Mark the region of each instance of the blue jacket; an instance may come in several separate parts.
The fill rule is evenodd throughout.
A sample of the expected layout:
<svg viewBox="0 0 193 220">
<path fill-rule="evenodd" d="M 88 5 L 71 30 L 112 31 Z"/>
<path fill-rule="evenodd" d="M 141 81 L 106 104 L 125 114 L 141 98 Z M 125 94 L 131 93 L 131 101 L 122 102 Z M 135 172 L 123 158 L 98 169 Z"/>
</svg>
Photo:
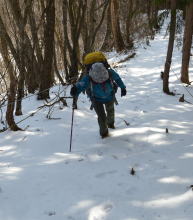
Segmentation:
<svg viewBox="0 0 193 220">
<path fill-rule="evenodd" d="M 96 83 L 92 82 L 91 78 L 87 75 L 80 80 L 80 81 L 76 83 L 77 92 L 77 96 L 78 95 L 82 92 L 90 88 L 91 92 L 91 100 L 95 100 L 98 102 L 105 103 L 109 102 L 113 100 L 114 96 L 113 86 L 111 80 L 108 80 L 103 83 Z M 117 85 L 121 88 L 126 88 L 126 87 L 123 82 L 119 75 L 112 69 L 108 69 L 108 70 L 110 74 L 110 78 L 117 83 Z"/>
</svg>

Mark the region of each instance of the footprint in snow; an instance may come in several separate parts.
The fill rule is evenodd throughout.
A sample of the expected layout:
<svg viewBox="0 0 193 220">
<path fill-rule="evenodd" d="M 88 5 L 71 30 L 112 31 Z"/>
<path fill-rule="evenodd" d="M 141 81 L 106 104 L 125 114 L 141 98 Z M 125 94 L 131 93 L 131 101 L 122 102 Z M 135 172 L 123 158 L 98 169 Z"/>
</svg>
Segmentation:
<svg viewBox="0 0 193 220">
<path fill-rule="evenodd" d="M 84 158 L 80 158 L 79 160 L 78 158 L 78 162 L 80 162 L 84 161 Z"/>
<path fill-rule="evenodd" d="M 109 213 L 113 207 L 112 204 L 105 204 L 103 207 L 104 211 L 107 213 Z"/>
<path fill-rule="evenodd" d="M 98 154 L 98 156 L 102 156 L 103 154 L 104 153 L 100 151 L 96 154 Z"/>
<path fill-rule="evenodd" d="M 81 162 L 85 160 L 85 158 L 81 158 L 77 159 L 77 162 Z M 66 165 L 74 161 L 71 160 L 68 160 L 64 162 Z"/>
<path fill-rule="evenodd" d="M 110 174 L 113 174 L 118 172 L 116 170 L 112 170 L 112 171 L 100 173 L 95 176 L 97 178 L 102 178 Z"/>
<path fill-rule="evenodd" d="M 67 219 L 70 220 L 75 220 L 72 216 L 68 216 Z"/>
<path fill-rule="evenodd" d="M 57 214 L 56 213 L 55 211 L 46 211 L 45 214 L 49 216 L 53 216 Z"/>
<path fill-rule="evenodd" d="M 125 142 L 130 142 L 130 139 L 129 138 L 125 138 L 121 140 Z"/>
<path fill-rule="evenodd" d="M 119 157 L 115 155 L 112 155 L 113 158 L 117 160 L 119 159 Z"/>
</svg>

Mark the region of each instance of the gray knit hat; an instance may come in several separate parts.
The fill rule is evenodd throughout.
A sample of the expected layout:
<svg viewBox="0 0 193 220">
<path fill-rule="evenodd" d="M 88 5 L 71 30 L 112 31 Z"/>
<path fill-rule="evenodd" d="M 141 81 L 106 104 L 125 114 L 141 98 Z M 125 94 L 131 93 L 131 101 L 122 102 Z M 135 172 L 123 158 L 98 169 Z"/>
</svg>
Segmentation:
<svg viewBox="0 0 193 220">
<path fill-rule="evenodd" d="M 94 82 L 98 83 L 102 83 L 109 79 L 109 75 L 108 71 L 105 67 L 103 63 L 94 63 L 90 69 L 89 71 L 89 75 Z"/>
</svg>

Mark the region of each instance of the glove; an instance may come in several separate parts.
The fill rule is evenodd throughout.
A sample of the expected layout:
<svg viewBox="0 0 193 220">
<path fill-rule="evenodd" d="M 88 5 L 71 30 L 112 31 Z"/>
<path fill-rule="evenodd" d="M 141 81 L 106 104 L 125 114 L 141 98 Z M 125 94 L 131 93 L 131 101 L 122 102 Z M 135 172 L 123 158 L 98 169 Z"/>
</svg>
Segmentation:
<svg viewBox="0 0 193 220">
<path fill-rule="evenodd" d="M 127 91 L 126 88 L 121 88 L 121 97 L 126 95 Z"/>
<path fill-rule="evenodd" d="M 71 96 L 76 96 L 77 92 L 77 87 L 75 86 L 73 86 L 70 91 Z"/>
</svg>

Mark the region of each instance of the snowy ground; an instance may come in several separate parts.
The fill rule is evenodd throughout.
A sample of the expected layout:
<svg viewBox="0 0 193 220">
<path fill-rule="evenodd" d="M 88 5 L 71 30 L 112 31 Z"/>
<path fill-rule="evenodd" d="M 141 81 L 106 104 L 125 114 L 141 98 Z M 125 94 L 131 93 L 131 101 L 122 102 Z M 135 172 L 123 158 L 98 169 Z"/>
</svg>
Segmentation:
<svg viewBox="0 0 193 220">
<path fill-rule="evenodd" d="M 75 113 L 72 152 L 69 154 L 69 149 L 71 117 L 71 100 L 67 100 L 69 106 L 62 109 L 56 106 L 51 117 L 61 118 L 57 120 L 49 120 L 45 117 L 49 109 L 44 109 L 20 124 L 23 129 L 27 127 L 26 131 L 20 132 L 7 131 L 0 134 L 0 220 L 160 220 L 193 220 L 193 191 L 189 188 L 193 183 L 193 127 L 192 104 L 178 102 L 180 95 L 172 97 L 162 93 L 162 82 L 160 78 L 160 72 L 163 68 L 168 41 L 159 35 L 151 43 L 151 47 L 139 49 L 135 58 L 125 63 L 120 63 L 116 69 L 119 73 L 127 86 L 128 95 L 121 99 L 119 90 L 117 96 L 119 104 L 116 108 L 116 130 L 110 130 L 111 137 L 101 140 L 98 133 L 98 128 L 95 112 L 89 110 L 90 105 L 86 96 L 81 95 L 79 101 L 79 108 Z M 188 94 L 187 89 L 193 94 L 192 87 L 185 88 L 178 80 L 180 70 L 181 52 L 176 49 L 173 61 L 170 82 L 171 90 L 181 94 L 185 94 L 185 99 L 193 103 L 193 98 Z M 16 118 L 17 122 L 27 116 L 43 103 L 36 101 L 35 96 L 24 100 L 24 116 Z M 122 59 L 127 55 L 118 55 L 112 53 L 108 55 L 111 64 Z M 136 171 L 135 175 L 129 174 L 132 168 Z M 191 74 L 193 71 L 193 61 L 191 61 Z M 165 133 L 167 127 L 170 133 Z"/>
</svg>

